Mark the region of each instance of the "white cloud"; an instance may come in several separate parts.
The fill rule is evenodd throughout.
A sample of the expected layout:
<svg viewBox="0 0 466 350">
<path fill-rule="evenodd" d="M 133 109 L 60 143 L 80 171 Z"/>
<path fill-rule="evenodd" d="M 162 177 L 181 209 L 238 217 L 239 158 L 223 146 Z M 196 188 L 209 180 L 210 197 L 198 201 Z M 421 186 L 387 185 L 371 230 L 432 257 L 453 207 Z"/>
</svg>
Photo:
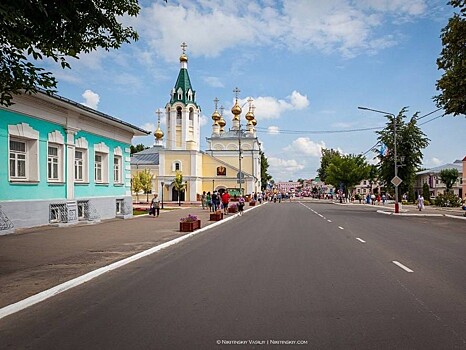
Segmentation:
<svg viewBox="0 0 466 350">
<path fill-rule="evenodd" d="M 98 104 L 100 100 L 100 99 L 99 95 L 91 90 L 87 89 L 82 95 L 82 96 L 85 100 L 82 104 L 91 108 L 97 110 Z"/>
<path fill-rule="evenodd" d="M 323 141 L 319 142 L 315 142 L 306 137 L 300 137 L 295 140 L 288 146 L 284 148 L 284 151 L 289 152 L 293 154 L 300 155 L 315 157 L 321 157 L 321 152 L 322 148 L 325 148 L 325 144 Z"/>
<path fill-rule="evenodd" d="M 306 0 L 289 0 L 284 2 L 243 0 L 194 1 L 180 0 L 179 4 L 158 2 L 153 3 L 148 7 L 143 7 L 139 16 L 130 22 L 147 41 L 151 50 L 168 61 L 176 61 L 180 54 L 180 43 L 184 41 L 189 44 L 188 53 L 194 56 L 216 57 L 224 51 L 240 46 L 258 47 L 266 45 L 299 51 L 320 50 L 324 52 L 332 52 L 339 51 L 343 56 L 352 57 L 365 52 L 371 53 L 396 44 L 398 40 L 392 35 L 380 34 L 379 27 L 387 20 L 384 16 L 388 14 L 392 18 L 419 17 L 427 12 L 426 0 L 363 0 L 359 1 L 343 0 L 312 1 Z"/>
<path fill-rule="evenodd" d="M 204 77 L 203 79 L 206 83 L 212 87 L 217 88 L 223 88 L 224 86 L 224 85 L 218 77 Z"/>
<path fill-rule="evenodd" d="M 293 159 L 284 159 L 273 157 L 268 157 L 267 160 L 268 160 L 269 168 L 268 173 L 273 175 L 273 176 L 276 181 L 292 179 L 296 177 L 296 174 L 303 170 L 305 167 L 305 165 Z"/>
<path fill-rule="evenodd" d="M 429 163 L 432 164 L 433 167 L 439 166 L 443 164 L 443 161 L 441 159 L 434 157 L 432 158 L 431 158 Z"/>
<path fill-rule="evenodd" d="M 201 127 L 205 125 L 207 125 L 208 122 L 210 118 L 203 114 L 202 114 L 200 118 L 200 125 Z"/>
<path fill-rule="evenodd" d="M 149 123 L 146 123 L 140 126 L 143 130 L 151 131 L 152 134 L 156 129 L 156 124 L 154 123 L 147 122 Z"/>
<path fill-rule="evenodd" d="M 280 130 L 278 126 L 269 126 L 267 129 L 267 133 L 271 135 L 274 135 L 279 134 Z"/>
<path fill-rule="evenodd" d="M 253 104 L 256 108 L 254 113 L 257 120 L 274 119 L 280 118 L 281 114 L 286 111 L 291 110 L 301 110 L 307 108 L 309 105 L 309 101 L 306 95 L 303 95 L 296 91 L 294 91 L 284 99 L 278 99 L 274 97 L 268 96 L 261 96 L 253 98 Z M 250 97 L 246 97 L 245 99 L 239 99 L 238 102 L 240 105 L 244 105 Z"/>
</svg>

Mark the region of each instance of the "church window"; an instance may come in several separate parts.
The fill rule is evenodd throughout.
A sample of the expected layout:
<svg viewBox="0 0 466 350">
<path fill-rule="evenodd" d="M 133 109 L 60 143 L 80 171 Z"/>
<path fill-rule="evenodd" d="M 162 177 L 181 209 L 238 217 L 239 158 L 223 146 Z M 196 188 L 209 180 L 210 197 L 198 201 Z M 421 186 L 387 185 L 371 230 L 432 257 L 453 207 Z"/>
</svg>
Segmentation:
<svg viewBox="0 0 466 350">
<path fill-rule="evenodd" d="M 182 170 L 181 163 L 180 161 L 174 161 L 172 164 L 172 171 L 180 171 Z"/>
<path fill-rule="evenodd" d="M 181 107 L 177 107 L 177 117 L 176 121 L 177 125 L 181 125 L 182 115 L 182 109 Z"/>
<path fill-rule="evenodd" d="M 192 107 L 191 107 L 189 111 L 189 122 L 190 126 L 193 126 L 194 120 L 194 111 Z"/>
</svg>

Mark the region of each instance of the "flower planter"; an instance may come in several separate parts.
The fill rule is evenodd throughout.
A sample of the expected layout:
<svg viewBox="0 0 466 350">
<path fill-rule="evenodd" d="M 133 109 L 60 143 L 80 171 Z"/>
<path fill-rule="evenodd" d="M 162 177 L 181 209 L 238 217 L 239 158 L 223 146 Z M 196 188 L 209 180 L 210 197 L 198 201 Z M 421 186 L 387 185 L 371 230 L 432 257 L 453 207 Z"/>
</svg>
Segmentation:
<svg viewBox="0 0 466 350">
<path fill-rule="evenodd" d="M 254 201 L 250 201 L 249 204 L 249 206 L 255 206 L 256 204 L 256 202 Z"/>
<path fill-rule="evenodd" d="M 210 216 L 210 221 L 219 221 L 223 219 L 223 213 L 221 212 L 217 213 L 211 213 Z"/>
<path fill-rule="evenodd" d="M 199 220 L 195 221 L 189 222 L 180 222 L 180 232 L 192 232 L 195 230 L 200 228 L 201 226 L 201 221 Z"/>
<path fill-rule="evenodd" d="M 232 206 L 231 205 L 228 209 L 228 213 L 237 213 L 238 211 L 238 209 L 236 205 Z"/>
</svg>

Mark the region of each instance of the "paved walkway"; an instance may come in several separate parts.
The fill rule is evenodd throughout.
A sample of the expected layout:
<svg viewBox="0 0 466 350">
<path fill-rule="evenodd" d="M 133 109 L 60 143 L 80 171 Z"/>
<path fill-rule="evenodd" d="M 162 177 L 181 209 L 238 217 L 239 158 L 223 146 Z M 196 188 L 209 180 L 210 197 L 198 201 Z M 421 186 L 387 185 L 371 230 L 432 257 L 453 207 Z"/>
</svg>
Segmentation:
<svg viewBox="0 0 466 350">
<path fill-rule="evenodd" d="M 209 211 L 198 207 L 174 207 L 170 208 L 164 207 L 169 210 L 163 210 L 158 218 L 146 215 L 135 217 L 126 220 L 118 219 L 107 220 L 97 224 L 85 224 L 66 227 L 58 227 L 48 226 L 21 230 L 15 234 L 0 236 L 0 308 L 18 301 L 78 276 L 127 257 L 185 234 L 179 231 L 179 219 L 190 214 L 198 216 L 201 220 L 202 227 L 215 223 L 209 219 Z"/>
</svg>

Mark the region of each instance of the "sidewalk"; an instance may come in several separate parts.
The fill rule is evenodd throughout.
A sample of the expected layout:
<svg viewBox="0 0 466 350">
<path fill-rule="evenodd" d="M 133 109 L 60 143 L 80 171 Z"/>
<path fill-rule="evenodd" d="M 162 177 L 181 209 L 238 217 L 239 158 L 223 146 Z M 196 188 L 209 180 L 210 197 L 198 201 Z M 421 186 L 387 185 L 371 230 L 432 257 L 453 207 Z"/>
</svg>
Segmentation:
<svg viewBox="0 0 466 350">
<path fill-rule="evenodd" d="M 201 227 L 205 227 L 216 222 L 209 221 L 209 209 L 203 210 L 199 207 L 170 207 L 164 206 L 167 210 L 163 210 L 158 218 L 146 215 L 134 217 L 126 220 L 118 219 L 107 220 L 97 224 L 85 224 L 66 227 L 58 227 L 48 226 L 21 230 L 15 234 L 0 236 L 0 308 L 11 304 L 84 274 L 186 234 L 179 231 L 179 219 L 190 214 L 196 215 L 201 221 Z"/>
</svg>

